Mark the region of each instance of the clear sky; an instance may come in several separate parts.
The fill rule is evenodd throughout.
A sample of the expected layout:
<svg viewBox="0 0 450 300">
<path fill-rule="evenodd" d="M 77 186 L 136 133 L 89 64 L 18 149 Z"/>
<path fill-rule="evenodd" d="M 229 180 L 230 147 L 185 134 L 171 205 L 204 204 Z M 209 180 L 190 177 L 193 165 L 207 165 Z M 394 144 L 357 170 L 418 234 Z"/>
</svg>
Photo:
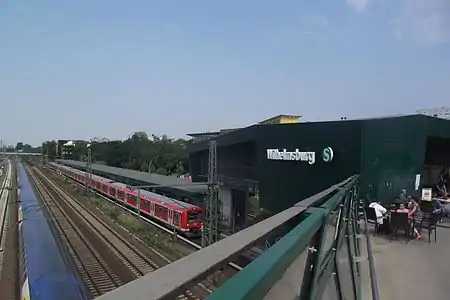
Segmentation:
<svg viewBox="0 0 450 300">
<path fill-rule="evenodd" d="M 49 0 L 1 0 L 0 5 L 0 93 L 1 113 L 0 138 L 10 143 L 20 140 L 36 145 L 47 139 L 87 139 L 93 137 L 125 138 L 135 130 L 182 137 L 185 133 L 248 125 L 279 113 L 301 114 L 306 121 L 336 119 L 343 115 L 353 118 L 412 112 L 420 108 L 450 105 L 450 0 L 261 0 L 177 0 L 83 0 L 71 1 Z"/>
</svg>

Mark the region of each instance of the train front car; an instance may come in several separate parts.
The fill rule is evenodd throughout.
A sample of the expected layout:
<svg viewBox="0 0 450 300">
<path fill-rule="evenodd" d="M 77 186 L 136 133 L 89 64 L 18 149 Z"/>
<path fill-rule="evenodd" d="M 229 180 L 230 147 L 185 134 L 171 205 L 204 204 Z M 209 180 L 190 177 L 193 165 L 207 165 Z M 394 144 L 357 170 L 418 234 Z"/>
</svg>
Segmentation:
<svg viewBox="0 0 450 300">
<path fill-rule="evenodd" d="M 200 207 L 192 205 L 190 205 L 190 206 L 186 211 L 186 218 L 187 228 L 190 230 L 185 234 L 189 237 L 197 237 L 201 236 L 201 231 L 204 223 L 203 218 L 203 209 Z"/>
<path fill-rule="evenodd" d="M 53 235 L 50 225 L 45 216 L 42 208 L 35 194 L 28 177 L 22 164 L 20 162 L 17 169 L 18 173 L 18 181 L 20 186 L 18 195 L 20 204 L 19 209 L 19 228 L 20 236 L 19 240 L 20 248 L 20 281 L 21 299 L 72 300 L 89 299 L 83 283 L 79 278 L 76 271 L 72 268 L 68 258 L 58 244 Z"/>
</svg>

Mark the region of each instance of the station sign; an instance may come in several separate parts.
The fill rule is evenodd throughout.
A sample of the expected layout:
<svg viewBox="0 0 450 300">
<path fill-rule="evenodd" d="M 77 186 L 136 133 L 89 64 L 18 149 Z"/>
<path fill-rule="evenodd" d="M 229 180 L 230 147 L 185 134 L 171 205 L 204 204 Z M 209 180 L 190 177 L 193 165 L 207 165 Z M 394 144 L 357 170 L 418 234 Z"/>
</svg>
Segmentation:
<svg viewBox="0 0 450 300">
<path fill-rule="evenodd" d="M 295 161 L 306 162 L 310 165 L 316 164 L 316 152 L 312 151 L 300 151 L 298 148 L 293 151 L 289 151 L 286 149 L 266 149 L 266 158 L 269 160 Z M 332 161 L 334 157 L 334 153 L 332 147 L 326 147 L 321 153 L 321 157 L 323 161 L 327 163 Z"/>
</svg>

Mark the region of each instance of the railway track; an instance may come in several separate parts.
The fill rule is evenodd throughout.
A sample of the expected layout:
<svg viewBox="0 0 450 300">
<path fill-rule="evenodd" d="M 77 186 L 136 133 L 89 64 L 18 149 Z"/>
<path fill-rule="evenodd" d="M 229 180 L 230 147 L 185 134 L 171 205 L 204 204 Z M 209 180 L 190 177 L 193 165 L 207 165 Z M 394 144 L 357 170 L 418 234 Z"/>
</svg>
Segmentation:
<svg viewBox="0 0 450 300">
<path fill-rule="evenodd" d="M 228 279 L 235 275 L 238 271 L 242 269 L 240 266 L 230 262 L 228 265 L 215 272 L 212 273 L 206 278 L 197 284 L 199 285 L 191 288 L 195 291 L 195 294 L 202 295 L 202 298 L 209 294 Z M 96 195 L 133 215 L 137 216 L 137 213 L 133 210 L 113 201 L 104 195 L 94 190 L 92 190 Z M 182 236 L 177 236 L 176 240 L 182 244 L 192 247 L 192 251 L 203 248 L 192 239 L 188 239 Z M 142 218 L 140 219 L 156 227 L 157 230 L 162 234 L 166 234 L 173 237 L 173 230 L 170 230 L 146 218 Z M 134 241 L 135 239 L 145 246 L 146 243 L 141 240 L 138 236 L 129 231 L 120 224 L 113 220 L 110 219 L 106 222 L 120 227 L 132 236 Z M 100 218 L 104 218 L 105 214 L 101 209 L 95 206 L 96 211 L 94 211 Z M 85 186 L 68 177 L 64 177 L 70 179 L 70 183 L 83 188 L 84 191 Z M 68 190 L 63 183 L 60 187 L 67 193 L 71 194 L 74 191 Z M 51 178 L 54 173 L 47 173 L 48 169 L 44 168 L 42 172 Z M 166 261 L 161 264 L 161 266 L 171 262 L 166 256 L 161 258 Z M 78 200 L 82 202 L 84 200 Z M 163 249 L 161 253 L 164 253 Z"/>
<path fill-rule="evenodd" d="M 92 297 L 96 297 L 114 289 L 123 284 L 158 268 L 158 264 L 147 255 L 123 238 L 104 222 L 88 210 L 73 197 L 52 181 L 35 167 L 31 167 L 28 171 L 35 184 L 45 206 L 57 228 L 59 233 L 73 260 Z M 184 294 L 176 299 L 199 299 L 188 289 Z"/>
<path fill-rule="evenodd" d="M 105 261 L 100 254 L 90 242 L 84 237 L 82 232 L 78 229 L 76 225 L 68 216 L 61 206 L 53 199 L 48 189 L 44 187 L 42 182 L 30 171 L 30 177 L 35 184 L 39 196 L 59 234 L 60 237 L 73 260 L 82 279 L 92 297 L 98 296 L 112 290 L 124 283 L 122 280 L 116 276 L 111 268 Z"/>
</svg>

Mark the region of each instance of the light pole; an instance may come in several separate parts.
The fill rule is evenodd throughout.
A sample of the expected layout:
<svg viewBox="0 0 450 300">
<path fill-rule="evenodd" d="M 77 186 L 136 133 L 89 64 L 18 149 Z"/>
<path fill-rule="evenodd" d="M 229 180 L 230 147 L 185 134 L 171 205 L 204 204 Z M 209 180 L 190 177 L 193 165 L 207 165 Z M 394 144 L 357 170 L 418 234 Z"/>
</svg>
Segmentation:
<svg viewBox="0 0 450 300">
<path fill-rule="evenodd" d="M 153 161 L 157 158 L 155 157 L 154 157 L 150 159 L 148 166 L 148 173 L 151 174 L 152 172 L 151 171 L 151 167 L 153 163 Z"/>
<path fill-rule="evenodd" d="M 92 180 L 92 166 L 91 168 L 92 162 L 92 157 L 91 153 L 92 153 L 91 149 L 91 145 L 89 142 L 86 147 L 87 147 L 88 155 L 87 159 L 88 159 L 87 163 L 87 167 L 88 175 L 86 178 L 86 194 L 90 199 L 90 188 Z"/>
</svg>

